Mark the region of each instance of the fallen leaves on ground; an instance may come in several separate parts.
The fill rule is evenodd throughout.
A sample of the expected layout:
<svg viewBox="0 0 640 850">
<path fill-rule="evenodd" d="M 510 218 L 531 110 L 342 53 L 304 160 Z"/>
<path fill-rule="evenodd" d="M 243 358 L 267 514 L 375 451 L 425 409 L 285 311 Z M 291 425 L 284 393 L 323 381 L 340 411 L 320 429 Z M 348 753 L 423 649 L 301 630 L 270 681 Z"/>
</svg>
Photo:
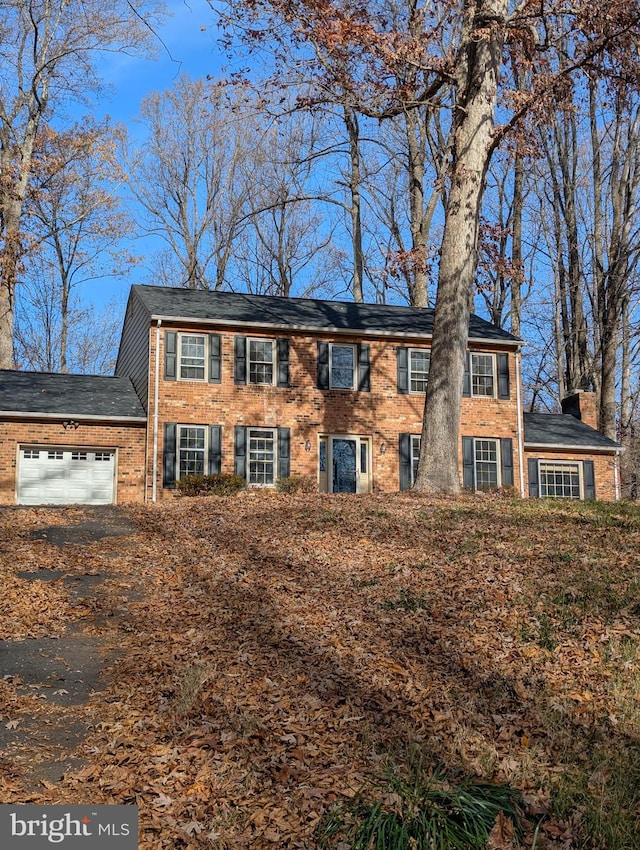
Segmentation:
<svg viewBox="0 0 640 850">
<path fill-rule="evenodd" d="M 537 847 L 581 847 L 579 811 L 562 821 L 550 807 L 561 777 L 574 766 L 581 748 L 608 747 L 612 755 L 636 745 L 640 728 L 640 509 L 518 502 L 492 496 L 437 500 L 412 495 L 330 496 L 288 495 L 253 491 L 229 498 L 178 499 L 155 506 L 125 508 L 137 529 L 126 542 L 100 542 L 60 550 L 30 536 L 45 519 L 38 510 L 0 513 L 7 535 L 3 540 L 3 638 L 56 633 L 66 618 L 76 615 L 62 583 L 22 588 L 15 572 L 39 567 L 110 572 L 97 613 L 124 609 L 122 616 L 94 618 L 85 609 L 86 628 L 120 654 L 108 686 L 84 707 L 89 735 L 82 751 L 86 766 L 28 797 L 29 801 L 139 803 L 142 850 L 177 848 L 311 848 L 316 824 L 331 805 L 349 797 L 390 760 L 397 763 L 417 747 L 432 764 L 516 786 L 523 792 L 531 825 L 541 822 Z M 26 802 L 27 776 L 8 764 L 0 791 L 4 800 Z M 16 693 L 6 682 L 0 708 L 4 725 L 21 721 Z M 512 840 L 506 824 L 496 825 L 494 847 Z M 68 510 L 58 521 L 77 522 L 78 510 Z"/>
</svg>

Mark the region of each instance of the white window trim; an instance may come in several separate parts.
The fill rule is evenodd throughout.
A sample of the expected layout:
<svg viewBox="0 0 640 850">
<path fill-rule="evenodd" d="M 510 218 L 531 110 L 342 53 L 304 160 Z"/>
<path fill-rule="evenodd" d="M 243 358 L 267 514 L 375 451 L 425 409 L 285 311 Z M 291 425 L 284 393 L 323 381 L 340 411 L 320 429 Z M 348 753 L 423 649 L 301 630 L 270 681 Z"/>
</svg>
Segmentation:
<svg viewBox="0 0 640 850">
<path fill-rule="evenodd" d="M 246 481 L 249 486 L 258 488 L 263 487 L 273 487 L 277 481 L 278 475 L 278 428 L 272 428 L 254 427 L 248 426 L 246 430 Z M 268 482 L 251 482 L 251 436 L 252 432 L 269 433 L 273 442 L 273 471 L 272 480 Z"/>
<path fill-rule="evenodd" d="M 409 348 L 408 351 L 408 377 L 409 393 L 423 395 L 427 390 L 416 390 L 412 389 L 412 377 L 413 373 L 412 364 L 412 354 L 416 353 L 429 355 L 429 366 L 430 368 L 431 349 Z M 428 375 L 425 381 L 425 383 L 428 383 Z"/>
<path fill-rule="evenodd" d="M 194 424 L 183 423 L 176 426 L 175 453 L 175 480 L 178 481 L 182 478 L 189 474 L 199 474 L 197 473 L 187 473 L 183 476 L 181 473 L 181 452 L 180 439 L 182 430 L 197 428 L 204 431 L 203 465 L 203 474 L 207 474 L 207 463 L 209 444 L 209 428 L 206 426 Z"/>
<path fill-rule="evenodd" d="M 208 348 L 207 333 L 199 333 L 179 332 L 177 342 L 176 365 L 176 377 L 178 381 L 203 383 L 207 381 L 207 368 Z M 203 377 L 182 377 L 182 340 L 189 337 L 201 337 L 204 342 L 203 369 Z"/>
<path fill-rule="evenodd" d="M 497 390 L 497 382 L 496 359 L 495 354 L 487 352 L 470 352 L 469 365 L 469 370 L 470 392 L 471 396 L 475 398 L 496 398 Z M 488 395 L 480 393 L 475 393 L 473 388 L 474 384 L 473 378 L 475 373 L 473 367 L 474 357 L 487 357 L 491 359 L 492 365 L 492 373 L 493 391 L 491 395 Z"/>
<path fill-rule="evenodd" d="M 560 460 L 554 460 L 546 458 L 540 458 L 538 461 L 538 484 L 539 498 L 565 499 L 569 501 L 576 501 L 584 499 L 584 466 L 582 461 L 568 460 L 564 459 Z M 550 496 L 547 494 L 543 495 L 542 490 L 542 466 L 545 465 L 555 467 L 571 467 L 577 470 L 579 481 L 579 495 L 575 497 L 571 496 L 562 496 L 554 495 Z"/>
<path fill-rule="evenodd" d="M 352 391 L 356 389 L 358 366 L 358 354 L 356 345 L 347 343 L 329 343 L 329 388 L 348 391 Z M 344 349 L 349 348 L 352 350 L 353 356 L 352 383 L 350 387 L 338 386 L 334 386 L 333 381 L 333 352 L 334 348 Z"/>
<path fill-rule="evenodd" d="M 502 471 L 501 444 L 500 438 L 484 437 L 473 438 L 474 473 L 474 477 L 475 485 L 474 490 L 477 492 L 484 492 L 486 488 L 478 488 L 478 469 L 477 464 L 485 461 L 478 461 L 476 453 L 476 447 L 479 442 L 490 442 L 494 443 L 496 450 L 496 456 L 497 482 L 495 487 L 499 489 L 502 485 L 502 479 L 501 481 Z"/>
<path fill-rule="evenodd" d="M 245 379 L 247 385 L 258 386 L 272 386 L 276 383 L 277 375 L 276 349 L 275 340 L 266 338 L 254 337 L 246 337 L 246 344 L 245 352 L 246 372 Z M 272 374 L 270 382 L 254 381 L 251 380 L 251 367 L 250 346 L 252 342 L 264 344 L 267 343 L 271 345 L 271 366 Z"/>
</svg>

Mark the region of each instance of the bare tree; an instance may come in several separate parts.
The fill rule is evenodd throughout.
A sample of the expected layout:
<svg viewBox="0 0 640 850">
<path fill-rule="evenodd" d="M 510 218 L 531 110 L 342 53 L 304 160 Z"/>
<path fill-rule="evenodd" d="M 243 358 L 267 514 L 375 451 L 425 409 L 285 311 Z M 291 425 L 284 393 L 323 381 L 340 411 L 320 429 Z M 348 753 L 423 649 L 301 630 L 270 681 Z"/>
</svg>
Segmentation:
<svg viewBox="0 0 640 850">
<path fill-rule="evenodd" d="M 63 371 L 60 357 L 62 333 L 60 309 L 61 297 L 59 278 L 51 266 L 37 254 L 30 266 L 29 286 L 20 286 L 17 291 L 15 321 L 15 358 L 17 368 L 51 372 Z M 81 301 L 76 293 L 72 292 L 68 300 L 65 333 L 65 371 L 89 374 L 113 374 L 121 323 L 122 305 L 112 301 L 100 309 Z"/>
<path fill-rule="evenodd" d="M 149 95 L 142 103 L 142 122 L 149 134 L 140 150 L 128 155 L 129 186 L 147 214 L 142 226 L 146 233 L 158 236 L 167 244 L 168 252 L 163 263 L 175 277 L 163 280 L 166 284 L 203 289 L 220 289 L 225 283 L 235 240 L 245 220 L 246 205 L 252 194 L 254 174 L 251 165 L 252 152 L 259 140 L 260 127 L 256 130 L 256 119 L 249 110 L 233 107 L 224 87 L 182 76 L 171 90 Z"/>
<path fill-rule="evenodd" d="M 72 100 L 81 100 L 100 84 L 95 62 L 101 52 L 118 50 L 137 51 L 148 48 L 157 12 L 150 6 L 136 7 L 126 0 L 75 0 L 56 4 L 48 0 L 1 0 L 2 37 L 0 49 L 0 367 L 11 367 L 13 363 L 13 329 L 15 289 L 22 252 L 22 224 L 23 210 L 32 177 L 34 151 L 43 120 Z"/>
<path fill-rule="evenodd" d="M 237 272 L 236 277 L 253 292 L 289 297 L 299 281 L 306 279 L 312 283 L 304 288 L 305 294 L 320 291 L 329 284 L 334 270 L 329 247 L 334 229 L 329 222 L 325 222 L 317 207 L 314 212 L 310 198 L 314 140 L 314 133 L 303 113 L 295 110 L 285 118 L 272 123 L 261 135 L 256 146 L 246 155 L 252 169 L 251 191 L 246 204 L 245 224 L 233 247 L 233 267 Z"/>
<path fill-rule="evenodd" d="M 77 323 L 78 305 L 72 299 L 72 294 L 86 282 L 117 277 L 127 272 L 134 260 L 121 248 L 121 241 L 132 233 L 132 222 L 121 210 L 117 191 L 122 181 L 116 157 L 117 133 L 105 122 L 100 125 L 88 120 L 69 131 L 58 133 L 47 127 L 40 135 L 35 155 L 37 183 L 33 185 L 26 202 L 24 231 L 32 247 L 25 254 L 23 287 L 27 290 L 33 289 L 22 302 L 23 307 L 30 302 L 36 312 L 30 321 L 37 326 L 39 319 L 37 304 L 42 305 L 42 336 L 47 338 L 48 359 L 62 372 L 68 371 L 70 323 Z M 55 336 L 57 351 L 49 350 L 53 342 L 52 327 L 56 329 Z M 55 311 L 55 321 L 51 324 L 51 310 Z M 48 285 L 51 291 L 47 296 L 43 290 Z"/>
<path fill-rule="evenodd" d="M 616 392 L 625 310 L 628 306 L 632 287 L 636 284 L 638 260 L 640 256 L 640 226 L 638 222 L 640 203 L 640 102 L 626 86 L 618 86 L 616 91 L 606 93 L 607 106 L 603 111 L 595 81 L 589 81 L 589 120 L 592 170 L 591 175 L 592 198 L 589 208 L 591 255 L 591 287 L 596 338 L 595 345 L 598 366 L 597 385 L 599 392 L 599 428 L 608 437 L 616 440 L 618 407 Z M 624 407 L 624 394 L 621 400 Z"/>
</svg>

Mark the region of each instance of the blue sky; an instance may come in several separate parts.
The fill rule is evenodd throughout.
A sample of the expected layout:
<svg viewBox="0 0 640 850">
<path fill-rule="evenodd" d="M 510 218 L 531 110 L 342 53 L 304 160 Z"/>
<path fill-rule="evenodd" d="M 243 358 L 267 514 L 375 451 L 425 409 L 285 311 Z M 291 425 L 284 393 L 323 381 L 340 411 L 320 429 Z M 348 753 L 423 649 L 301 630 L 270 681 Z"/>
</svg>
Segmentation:
<svg viewBox="0 0 640 850">
<path fill-rule="evenodd" d="M 220 75 L 227 62 L 217 46 L 217 31 L 215 14 L 206 0 L 168 0 L 167 5 L 171 13 L 162 27 L 157 30 L 156 57 L 152 59 L 115 54 L 107 54 L 99 61 L 100 72 L 107 88 L 93 110 L 96 117 L 110 116 L 114 123 L 121 123 L 127 126 L 132 137 L 136 137 L 136 120 L 142 99 L 152 91 L 163 91 L 171 87 L 181 72 L 194 77 Z M 145 268 L 139 267 L 128 279 L 101 281 L 83 287 L 83 299 L 101 307 L 115 298 L 124 307 L 131 283 L 148 282 Z M 147 253 L 143 239 L 131 248 L 138 256 Z"/>
</svg>

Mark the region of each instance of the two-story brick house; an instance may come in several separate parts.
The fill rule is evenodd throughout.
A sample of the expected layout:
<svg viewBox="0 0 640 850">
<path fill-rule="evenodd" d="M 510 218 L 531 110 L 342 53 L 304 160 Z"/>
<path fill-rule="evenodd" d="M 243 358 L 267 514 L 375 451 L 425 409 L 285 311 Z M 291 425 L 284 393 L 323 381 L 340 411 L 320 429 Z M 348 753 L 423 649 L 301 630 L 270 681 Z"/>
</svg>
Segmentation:
<svg viewBox="0 0 640 850">
<path fill-rule="evenodd" d="M 320 491 L 358 493 L 407 489 L 415 478 L 429 365 L 433 310 L 142 286 L 133 286 L 130 294 L 114 379 L 66 376 L 66 400 L 59 399 L 46 421 L 36 415 L 59 376 L 34 376 L 32 398 L 22 373 L 0 372 L 0 499 L 5 502 L 34 502 L 50 500 L 105 501 L 129 498 L 156 500 L 172 494 L 179 479 L 191 473 L 236 472 L 252 486 L 271 486 L 280 478 L 299 473 L 316 481 Z M 472 489 L 512 487 L 523 496 L 590 497 L 617 498 L 617 446 L 580 420 L 581 410 L 575 402 L 571 413 L 549 418 L 550 428 L 545 432 L 543 415 L 522 416 L 520 390 L 521 341 L 476 316 L 471 316 L 460 433 L 459 462 L 464 485 Z M 100 457 L 109 455 L 113 469 L 113 488 L 106 490 L 56 488 L 59 478 L 92 480 Z M 113 401 L 112 432 L 98 410 L 108 408 L 109 380 L 136 396 L 138 407 Z M 78 407 L 81 382 L 96 382 L 96 411 Z"/>
</svg>

